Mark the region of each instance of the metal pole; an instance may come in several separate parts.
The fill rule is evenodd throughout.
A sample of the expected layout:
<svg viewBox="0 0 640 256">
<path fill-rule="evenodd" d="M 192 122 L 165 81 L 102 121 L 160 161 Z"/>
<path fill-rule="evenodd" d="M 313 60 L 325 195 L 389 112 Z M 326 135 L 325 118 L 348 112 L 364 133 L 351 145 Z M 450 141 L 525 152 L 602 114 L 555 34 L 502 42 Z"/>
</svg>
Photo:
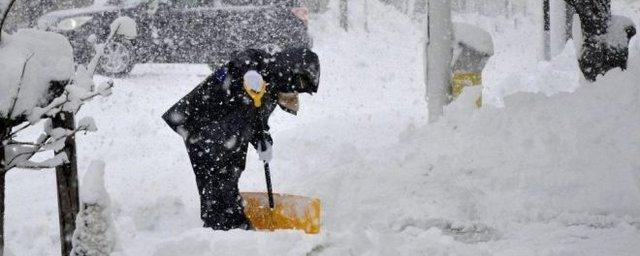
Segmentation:
<svg viewBox="0 0 640 256">
<path fill-rule="evenodd" d="M 451 65 L 453 54 L 453 27 L 451 17 L 451 0 L 429 0 L 427 8 L 427 41 L 425 47 L 425 80 L 427 104 L 430 124 L 436 121 L 443 115 L 443 107 L 451 102 Z"/>
<path fill-rule="evenodd" d="M 550 25 L 549 32 L 550 34 L 549 39 L 550 57 L 552 58 L 558 55 L 562 52 L 570 34 L 566 31 L 570 31 L 568 21 L 567 12 L 567 8 L 564 0 L 551 0 L 549 8 L 549 19 Z"/>
<path fill-rule="evenodd" d="M 270 169 L 269 164 L 268 162 L 264 162 L 265 175 L 266 179 L 267 191 L 268 193 L 269 205 L 272 210 L 275 208 L 274 200 L 273 196 L 271 179 L 270 174 Z"/>
<path fill-rule="evenodd" d="M 543 59 L 545 60 L 549 60 L 551 56 L 550 45 L 550 4 L 549 0 L 544 0 L 543 3 L 543 23 L 544 21 L 543 28 Z"/>
<path fill-rule="evenodd" d="M 349 27 L 348 14 L 348 1 L 346 0 L 340 0 L 339 4 L 340 14 L 340 26 L 346 31 L 347 31 Z"/>
</svg>

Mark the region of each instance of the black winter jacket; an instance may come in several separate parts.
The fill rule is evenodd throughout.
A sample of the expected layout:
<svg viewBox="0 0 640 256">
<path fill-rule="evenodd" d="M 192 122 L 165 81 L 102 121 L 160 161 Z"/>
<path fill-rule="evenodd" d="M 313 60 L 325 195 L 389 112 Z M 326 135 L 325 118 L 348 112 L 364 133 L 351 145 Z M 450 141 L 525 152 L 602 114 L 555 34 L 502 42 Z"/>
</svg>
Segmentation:
<svg viewBox="0 0 640 256">
<path fill-rule="evenodd" d="M 225 66 L 220 68 L 175 104 L 162 117 L 171 128 L 182 136 L 187 143 L 203 139 L 213 140 L 216 144 L 224 144 L 232 139 L 249 140 L 255 148 L 262 141 L 273 143 L 269 132 L 268 119 L 276 106 L 279 93 L 295 91 L 312 93 L 317 91 L 319 72 L 319 65 L 317 55 L 307 49 L 300 48 L 286 50 L 279 54 L 273 56 L 263 51 L 252 49 L 235 54 L 236 57 Z M 262 104 L 259 108 L 254 107 L 252 100 L 244 90 L 242 77 L 249 70 L 255 70 L 261 74 L 267 83 L 267 91 L 262 100 Z M 203 129 L 207 129 L 209 135 L 212 131 L 219 136 L 212 138 L 205 138 L 201 137 Z M 310 85 L 301 85 L 302 81 L 313 80 Z"/>
</svg>

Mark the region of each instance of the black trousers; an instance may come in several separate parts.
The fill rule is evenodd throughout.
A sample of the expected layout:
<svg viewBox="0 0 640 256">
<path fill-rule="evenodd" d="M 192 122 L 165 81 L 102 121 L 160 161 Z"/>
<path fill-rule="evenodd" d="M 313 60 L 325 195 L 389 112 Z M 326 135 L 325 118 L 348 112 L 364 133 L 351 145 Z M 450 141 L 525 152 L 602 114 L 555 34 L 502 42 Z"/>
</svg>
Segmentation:
<svg viewBox="0 0 640 256">
<path fill-rule="evenodd" d="M 201 203 L 201 216 L 204 226 L 218 230 L 241 229 L 251 229 L 251 224 L 244 213 L 244 209 L 238 186 L 239 179 L 245 167 L 248 142 L 239 139 L 236 143 L 233 138 L 222 141 L 214 139 L 210 136 L 198 136 L 200 137 L 187 139 L 186 146 L 195 175 Z"/>
</svg>

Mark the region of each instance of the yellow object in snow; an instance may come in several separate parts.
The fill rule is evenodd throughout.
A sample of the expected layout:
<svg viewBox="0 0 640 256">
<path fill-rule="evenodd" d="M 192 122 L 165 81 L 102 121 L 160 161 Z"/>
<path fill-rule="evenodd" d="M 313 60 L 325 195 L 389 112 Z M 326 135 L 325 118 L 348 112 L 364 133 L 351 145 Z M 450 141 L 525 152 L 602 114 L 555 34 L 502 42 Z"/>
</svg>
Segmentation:
<svg viewBox="0 0 640 256">
<path fill-rule="evenodd" d="M 320 223 L 321 203 L 319 199 L 283 194 L 273 194 L 275 205 L 274 209 L 269 208 L 269 202 L 267 193 L 255 192 L 242 192 L 241 195 L 244 201 L 244 210 L 245 214 L 251 222 L 254 228 L 258 230 L 268 230 L 272 231 L 282 229 L 288 229 L 301 230 L 308 234 L 318 234 L 320 231 Z"/>
<path fill-rule="evenodd" d="M 477 72 L 456 72 L 453 76 L 452 94 L 454 98 L 458 97 L 463 91 L 464 87 L 471 86 L 481 86 L 482 82 L 482 77 L 481 73 Z M 476 102 L 476 107 L 481 107 L 482 103 L 482 96 Z"/>
</svg>

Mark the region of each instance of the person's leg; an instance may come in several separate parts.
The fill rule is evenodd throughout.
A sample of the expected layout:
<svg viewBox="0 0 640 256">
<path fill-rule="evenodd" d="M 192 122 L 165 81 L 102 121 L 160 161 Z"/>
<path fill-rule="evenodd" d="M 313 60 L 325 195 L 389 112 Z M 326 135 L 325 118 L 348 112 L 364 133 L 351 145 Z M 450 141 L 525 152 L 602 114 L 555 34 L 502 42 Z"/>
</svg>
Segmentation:
<svg viewBox="0 0 640 256">
<path fill-rule="evenodd" d="M 246 158 L 247 144 L 245 143 L 232 151 L 225 150 L 216 156 L 216 167 L 211 179 L 211 183 L 207 187 L 211 188 L 212 208 L 213 219 L 214 219 L 212 228 L 225 230 L 237 228 L 244 229 L 251 229 L 251 224 L 244 213 L 243 202 L 238 187 L 239 179 L 245 167 Z"/>
<path fill-rule="evenodd" d="M 211 227 L 212 223 L 211 219 L 212 205 L 213 198 L 212 197 L 212 191 L 209 186 L 212 181 L 212 171 L 215 166 L 215 162 L 210 154 L 206 154 L 210 150 L 207 146 L 197 142 L 195 143 L 191 143 L 187 142 L 186 145 L 193 170 L 195 175 L 198 192 L 200 197 L 201 213 L 201 218 L 204 223 L 204 227 Z"/>
<path fill-rule="evenodd" d="M 186 144 L 196 179 L 200 196 L 201 206 L 201 216 L 205 227 L 224 230 L 236 228 L 250 229 L 251 225 L 244 213 L 243 202 L 238 189 L 238 183 L 245 166 L 248 143 L 246 139 L 238 139 L 233 145 L 229 145 L 230 138 L 215 129 L 203 129 L 201 133 L 196 134 L 187 140 Z M 243 138 L 248 136 L 237 136 Z"/>
</svg>

